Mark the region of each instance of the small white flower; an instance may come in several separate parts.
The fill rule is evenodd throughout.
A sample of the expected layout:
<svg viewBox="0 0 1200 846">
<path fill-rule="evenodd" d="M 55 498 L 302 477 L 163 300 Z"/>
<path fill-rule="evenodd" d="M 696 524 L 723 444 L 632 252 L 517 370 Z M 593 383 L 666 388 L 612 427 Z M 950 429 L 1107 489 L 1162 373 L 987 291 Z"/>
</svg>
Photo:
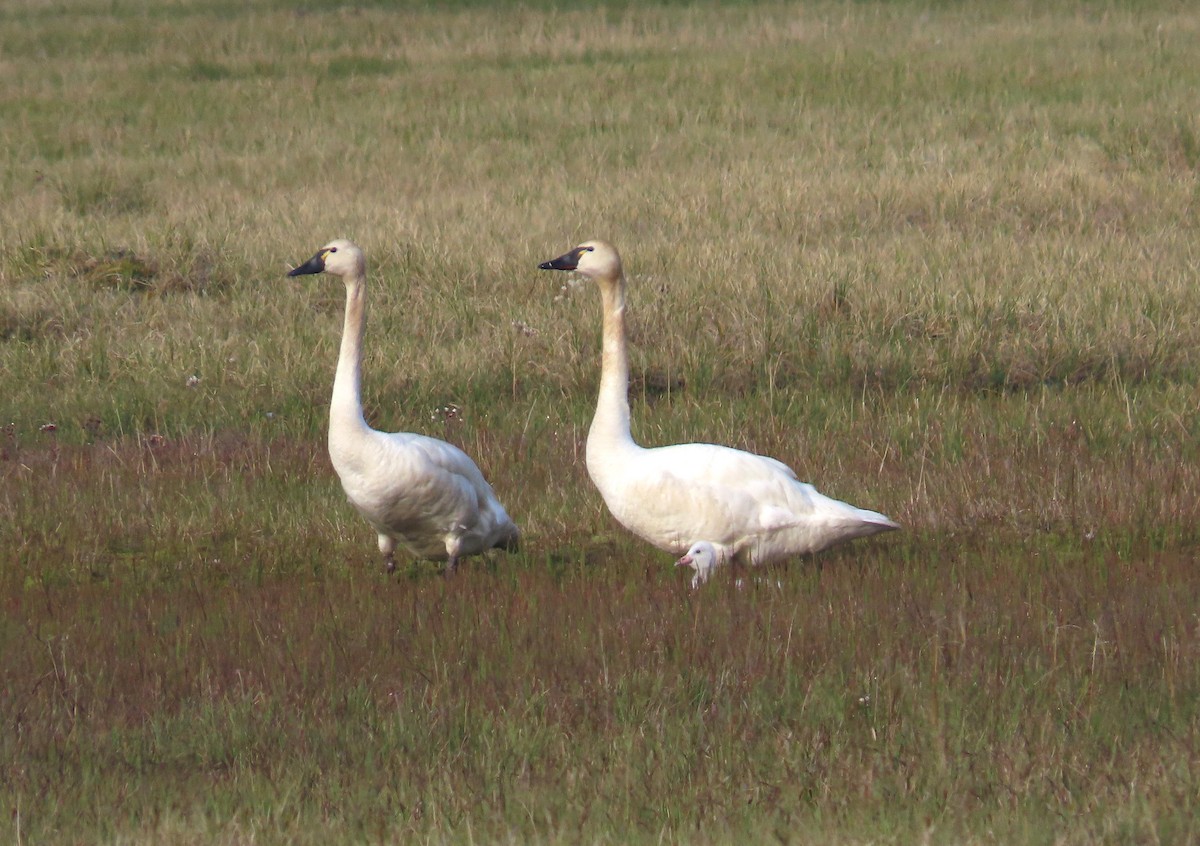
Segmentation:
<svg viewBox="0 0 1200 846">
<path fill-rule="evenodd" d="M 187 388 L 194 388 L 199 382 L 201 378 L 193 374 L 188 377 L 185 383 Z"/>
<path fill-rule="evenodd" d="M 444 420 L 456 420 L 461 419 L 461 411 L 460 407 L 452 403 L 448 403 L 435 409 L 431 415 L 431 420 L 443 419 Z"/>
<path fill-rule="evenodd" d="M 557 302 L 565 300 L 576 290 L 584 284 L 584 280 L 575 278 L 571 278 L 564 284 L 560 288 L 559 293 L 555 296 L 554 301 Z"/>
</svg>

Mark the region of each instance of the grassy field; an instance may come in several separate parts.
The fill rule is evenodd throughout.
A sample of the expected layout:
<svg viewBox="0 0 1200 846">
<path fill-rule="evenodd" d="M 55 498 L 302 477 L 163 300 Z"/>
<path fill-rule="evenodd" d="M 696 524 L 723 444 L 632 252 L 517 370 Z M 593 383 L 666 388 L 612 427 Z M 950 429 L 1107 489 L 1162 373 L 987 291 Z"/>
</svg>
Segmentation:
<svg viewBox="0 0 1200 846">
<path fill-rule="evenodd" d="M 15 843 L 1175 844 L 1200 840 L 1200 222 L 1200 12 L 1172 2 L 1048 3 L 554 4 L 13 0 L 0 12 L 0 516 L 0 837 Z M 778 567 L 743 591 L 722 577 L 696 593 L 668 557 L 629 536 L 606 514 L 581 462 L 599 368 L 599 298 L 535 267 L 590 236 L 618 244 L 630 278 L 634 435 L 643 444 L 712 440 L 780 457 L 826 493 L 891 515 L 905 530 Z M 434 433 L 473 454 L 524 533 L 521 553 L 469 560 L 450 581 L 421 561 L 384 576 L 370 530 L 345 502 L 325 452 L 324 429 L 344 297 L 336 279 L 284 275 L 334 236 L 363 245 L 371 279 L 364 399 L 376 428 Z"/>
</svg>

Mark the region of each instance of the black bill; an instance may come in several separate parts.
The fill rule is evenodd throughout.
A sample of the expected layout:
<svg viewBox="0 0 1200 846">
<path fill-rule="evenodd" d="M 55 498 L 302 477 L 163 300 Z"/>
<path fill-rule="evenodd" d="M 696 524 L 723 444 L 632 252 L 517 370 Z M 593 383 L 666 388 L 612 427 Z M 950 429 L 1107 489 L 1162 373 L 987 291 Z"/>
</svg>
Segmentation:
<svg viewBox="0 0 1200 846">
<path fill-rule="evenodd" d="M 538 269 L 551 270 L 558 270 L 571 271 L 577 268 L 580 257 L 585 250 L 583 247 L 577 247 L 571 251 L 552 260 L 540 263 Z"/>
<path fill-rule="evenodd" d="M 324 262 L 325 251 L 323 250 L 316 254 L 305 263 L 291 270 L 287 275 L 291 277 L 302 275 L 318 274 L 324 271 L 325 267 L 325 260 Z"/>
</svg>

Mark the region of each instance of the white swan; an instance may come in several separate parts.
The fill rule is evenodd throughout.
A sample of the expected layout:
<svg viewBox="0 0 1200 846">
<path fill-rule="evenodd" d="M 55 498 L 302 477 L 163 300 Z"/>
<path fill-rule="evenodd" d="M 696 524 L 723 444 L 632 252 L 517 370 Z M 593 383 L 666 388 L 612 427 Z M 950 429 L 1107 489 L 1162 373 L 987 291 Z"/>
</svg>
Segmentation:
<svg viewBox="0 0 1200 846">
<path fill-rule="evenodd" d="M 676 561 L 676 566 L 689 566 L 695 571 L 691 583 L 693 590 L 706 582 L 711 574 L 719 564 L 724 563 L 720 554 L 714 545 L 706 541 L 698 541 L 691 546 L 685 554 Z M 746 583 L 745 579 L 737 578 L 734 584 L 738 589 L 742 589 Z M 782 587 L 782 583 L 778 580 L 774 580 L 774 587 Z M 761 580 L 755 579 L 756 584 Z"/>
<path fill-rule="evenodd" d="M 401 544 L 419 558 L 446 561 L 445 572 L 452 574 L 460 558 L 495 548 L 515 549 L 519 532 L 474 462 L 457 447 L 437 439 L 413 433 L 384 433 L 370 428 L 362 415 L 360 384 L 366 296 L 365 259 L 360 247 L 341 238 L 325 245 L 311 259 L 289 272 L 289 277 L 326 272 L 341 277 L 347 290 L 343 332 L 331 399 L 328 444 L 331 459 L 348 499 L 375 529 L 388 573 L 395 569 L 395 545 Z"/>
<path fill-rule="evenodd" d="M 715 546 L 707 541 L 698 541 L 691 546 L 682 557 L 676 561 L 676 566 L 689 566 L 695 571 L 691 583 L 692 588 L 696 588 L 706 582 L 719 563 L 723 563 Z"/>
<path fill-rule="evenodd" d="M 619 255 L 614 247 L 602 241 L 588 241 L 556 259 L 539 264 L 540 269 L 576 271 L 598 283 L 603 305 L 602 362 L 598 402 L 585 447 L 588 472 L 613 516 L 627 529 L 661 549 L 677 555 L 699 540 L 712 544 L 714 563 L 696 572 L 701 584 L 714 566 L 732 561 L 760 565 L 900 527 L 884 515 L 826 497 L 798 479 L 790 468 L 777 460 L 718 445 L 694 443 L 646 449 L 639 446 L 631 438 L 628 396 L 628 351 L 624 324 L 626 287 Z"/>
</svg>

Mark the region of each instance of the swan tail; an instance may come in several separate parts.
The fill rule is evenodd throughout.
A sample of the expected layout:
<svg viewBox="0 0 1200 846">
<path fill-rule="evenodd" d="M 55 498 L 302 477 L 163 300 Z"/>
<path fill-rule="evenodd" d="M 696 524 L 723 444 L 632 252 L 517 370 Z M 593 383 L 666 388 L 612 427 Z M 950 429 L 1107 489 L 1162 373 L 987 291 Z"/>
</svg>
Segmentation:
<svg viewBox="0 0 1200 846">
<path fill-rule="evenodd" d="M 867 534 L 873 534 L 886 531 L 900 530 L 901 526 L 897 523 L 886 516 L 880 513 L 864 509 L 857 509 L 859 518 L 871 529 Z"/>
<path fill-rule="evenodd" d="M 835 533 L 839 536 L 839 541 L 871 536 L 879 533 L 901 529 L 900 525 L 883 514 L 875 511 L 859 508 L 850 504 L 824 496 L 814 491 L 817 507 L 825 513 L 826 519 L 831 526 L 836 526 L 841 530 Z"/>
</svg>

